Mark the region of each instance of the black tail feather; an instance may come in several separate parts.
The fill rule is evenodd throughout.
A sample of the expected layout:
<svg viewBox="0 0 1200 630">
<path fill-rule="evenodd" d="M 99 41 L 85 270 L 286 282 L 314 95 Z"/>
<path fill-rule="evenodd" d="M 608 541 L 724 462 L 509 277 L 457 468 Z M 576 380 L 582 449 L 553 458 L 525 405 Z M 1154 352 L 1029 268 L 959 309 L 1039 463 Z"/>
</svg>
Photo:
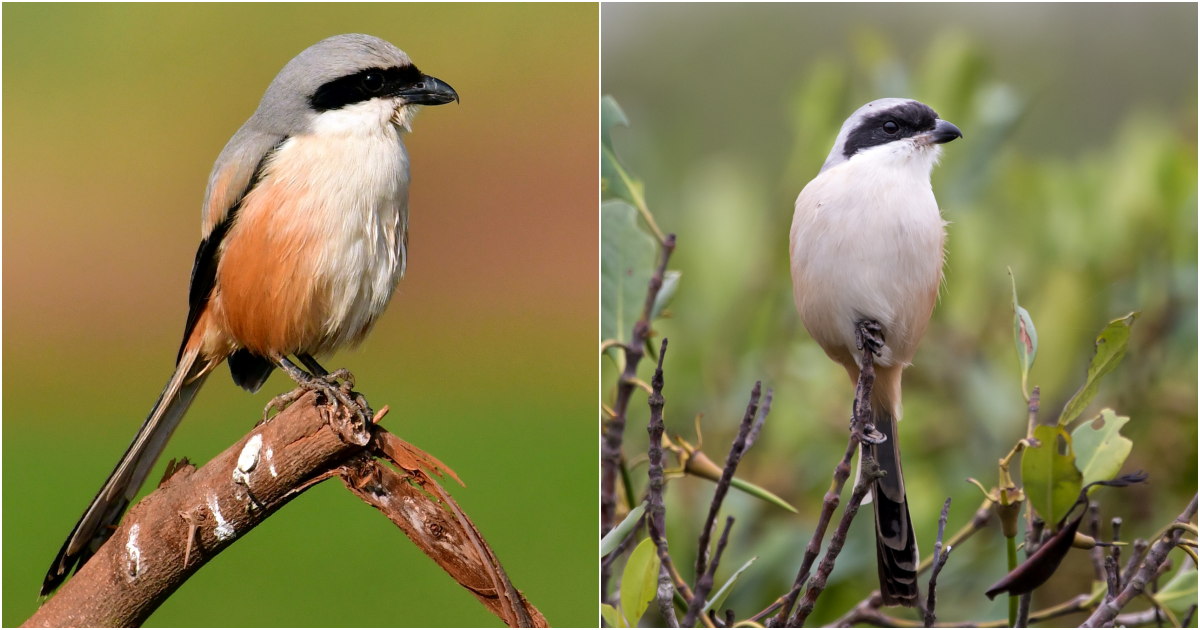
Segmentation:
<svg viewBox="0 0 1200 630">
<path fill-rule="evenodd" d="M 916 607 L 920 588 L 917 583 L 917 571 L 920 562 L 919 553 L 906 500 L 895 421 L 889 414 L 881 410 L 875 410 L 875 427 L 888 438 L 883 444 L 869 447 L 885 476 L 875 481 L 872 490 L 874 500 L 878 567 L 881 594 L 884 605 Z"/>
</svg>

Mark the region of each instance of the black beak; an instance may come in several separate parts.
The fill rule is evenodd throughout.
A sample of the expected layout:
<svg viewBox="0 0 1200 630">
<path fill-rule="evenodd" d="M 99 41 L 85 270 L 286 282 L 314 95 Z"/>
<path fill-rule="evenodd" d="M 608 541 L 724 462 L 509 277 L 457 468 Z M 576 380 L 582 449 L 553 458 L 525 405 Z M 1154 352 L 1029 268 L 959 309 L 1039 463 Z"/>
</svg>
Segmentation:
<svg viewBox="0 0 1200 630">
<path fill-rule="evenodd" d="M 414 83 L 405 86 L 398 90 L 395 95 L 404 98 L 407 104 L 422 105 L 437 105 L 446 104 L 452 101 L 460 101 L 457 93 L 451 86 L 436 78 L 428 75 L 422 75 L 421 79 Z"/>
<path fill-rule="evenodd" d="M 958 138 L 962 138 L 963 134 L 955 125 L 947 121 L 938 119 L 934 130 L 930 134 L 932 143 L 942 144 L 950 142 Z"/>
</svg>

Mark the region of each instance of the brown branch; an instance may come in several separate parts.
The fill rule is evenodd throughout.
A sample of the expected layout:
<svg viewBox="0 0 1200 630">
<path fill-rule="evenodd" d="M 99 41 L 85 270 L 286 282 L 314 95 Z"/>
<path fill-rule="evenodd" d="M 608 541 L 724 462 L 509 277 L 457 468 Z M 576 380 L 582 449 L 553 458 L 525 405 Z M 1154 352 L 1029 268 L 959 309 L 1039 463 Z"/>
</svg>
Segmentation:
<svg viewBox="0 0 1200 630">
<path fill-rule="evenodd" d="M 828 627 L 849 627 L 859 623 L 871 623 L 882 604 L 882 600 L 878 591 L 874 591 L 866 598 L 861 601 L 845 615 Z M 986 526 L 991 517 L 993 501 L 985 498 L 969 522 L 945 543 L 945 547 L 956 547 Z M 918 569 L 918 576 L 933 567 L 933 554 L 924 559 Z M 1034 526 L 1036 532 L 1041 532 L 1040 526 L 1036 520 Z M 911 622 L 911 627 L 918 627 L 917 622 Z M 948 627 L 947 624 L 939 624 L 935 627 Z M 1001 625 L 1008 626 L 1008 621 L 1004 620 Z M 775 603 L 772 607 L 779 604 Z"/>
<path fill-rule="evenodd" d="M 802 588 L 809 578 L 810 572 L 833 514 L 840 502 L 840 496 L 850 471 L 850 462 L 861 441 L 876 441 L 882 437 L 871 424 L 870 398 L 874 380 L 874 356 L 870 347 L 866 346 L 863 351 L 862 364 L 852 410 L 851 433 L 844 456 L 835 467 L 832 484 L 824 497 L 817 527 L 808 545 L 792 589 L 781 598 L 783 600 L 775 617 L 768 621 L 767 627 L 774 628 L 790 625 L 789 616 Z M 770 614 L 764 611 L 754 618 Z"/>
<path fill-rule="evenodd" d="M 875 591 L 859 603 L 845 615 L 825 627 L 847 628 L 862 624 L 871 626 L 917 628 L 923 626 L 923 622 L 894 617 L 881 612 L 882 602 L 879 591 Z M 1028 620 L 1032 623 L 1041 622 L 1080 612 L 1090 612 L 1100 602 L 1089 593 L 1076 596 L 1064 602 L 1030 614 Z M 1116 617 L 1116 624 L 1130 627 L 1146 624 L 1154 620 L 1155 609 L 1151 608 L 1145 611 L 1120 615 Z M 933 627 L 944 628 L 1006 628 L 1009 624 L 1008 618 L 983 622 L 960 622 L 938 623 Z M 1170 570 L 1170 559 L 1158 567 L 1157 575 L 1162 575 Z"/>
<path fill-rule="evenodd" d="M 651 383 L 653 391 L 648 400 L 650 418 L 647 429 L 649 436 L 648 456 L 649 460 L 648 508 L 647 521 L 649 534 L 655 545 L 660 561 L 660 574 L 656 597 L 660 613 L 668 627 L 679 627 L 673 604 L 674 590 L 668 567 L 671 563 L 665 529 L 665 506 L 663 500 L 664 482 L 662 437 L 665 429 L 662 412 L 666 401 L 661 394 L 664 383 L 662 366 L 669 342 L 665 337 L 661 344 L 657 367 Z"/>
<path fill-rule="evenodd" d="M 1088 520 L 1089 534 L 1093 540 L 1100 541 L 1100 522 L 1099 511 L 1100 505 L 1098 501 L 1091 501 L 1088 507 Z M 1103 548 L 1099 546 L 1095 546 L 1089 552 L 1096 581 L 1106 581 L 1106 575 L 1104 565 L 1104 558 L 1105 556 Z"/>
<path fill-rule="evenodd" d="M 718 513 L 730 486 L 737 467 L 748 446 L 747 440 L 756 417 L 761 393 L 761 380 L 754 385 L 744 417 L 726 460 L 721 476 L 718 480 L 705 522 L 701 530 L 695 568 L 697 581 L 705 574 L 711 537 Z"/>
<path fill-rule="evenodd" d="M 681 627 L 686 628 L 694 627 L 697 617 L 703 613 L 703 608 L 714 584 L 714 575 L 728 541 L 728 535 L 735 520 L 733 516 L 728 516 L 711 563 L 704 574 L 698 578 L 694 595 L 691 600 Z"/>
<path fill-rule="evenodd" d="M 934 627 L 936 620 L 935 608 L 936 604 L 936 581 L 953 547 L 943 547 L 943 541 L 951 500 L 947 498 L 939 519 L 938 533 L 934 549 L 934 562 L 933 569 L 928 586 L 928 595 L 924 615 L 925 627 Z"/>
<path fill-rule="evenodd" d="M 385 513 L 427 554 L 509 625 L 545 625 L 545 619 L 514 590 L 482 537 L 426 470 L 454 475 L 437 460 L 372 424 L 366 448 L 347 440 L 346 409 L 335 413 L 329 405 L 317 403 L 317 395 L 310 392 L 265 424 L 259 426 L 201 468 L 181 466 L 153 492 L 132 508 L 107 543 L 24 624 L 30 626 L 138 626 L 202 566 L 311 486 L 333 476 L 341 476 L 351 490 Z M 384 457 L 401 468 L 399 473 L 371 458 Z M 411 524 L 418 515 L 425 516 L 423 532 Z"/>
<path fill-rule="evenodd" d="M 875 480 L 884 475 L 873 458 L 868 452 L 864 451 L 861 455 L 861 476 L 855 487 L 838 526 L 831 538 L 829 545 L 815 575 L 809 584 L 794 614 L 788 621 L 788 627 L 802 627 L 815 606 L 816 601 L 824 590 L 837 558 L 847 538 L 850 525 L 858 510 L 862 500 Z"/>
<path fill-rule="evenodd" d="M 660 264 L 650 281 L 641 317 L 634 325 L 631 342 L 624 347 L 625 365 L 618 382 L 617 396 L 613 409 L 613 416 L 608 422 L 602 448 L 601 511 L 601 538 L 613 528 L 616 505 L 615 489 L 628 404 L 637 382 L 637 368 L 644 354 L 644 347 L 650 333 L 650 318 L 655 300 L 661 287 L 668 262 L 675 246 L 675 234 L 669 234 L 662 244 Z M 601 567 L 601 600 L 606 597 L 611 567 Z"/>
<path fill-rule="evenodd" d="M 1121 610 L 1133 599 L 1141 594 L 1149 583 L 1157 577 L 1159 567 L 1167 558 L 1168 553 L 1177 545 L 1184 532 L 1178 528 L 1158 538 L 1135 574 L 1127 582 L 1123 590 L 1111 601 L 1107 601 L 1098 607 L 1081 627 L 1102 627 L 1113 620 Z M 1178 523 L 1188 523 L 1197 514 L 1197 497 L 1195 494 L 1184 512 L 1174 521 Z"/>
<path fill-rule="evenodd" d="M 1121 579 L 1120 566 L 1121 547 L 1117 545 L 1113 545 L 1110 551 L 1111 557 L 1113 558 L 1117 572 L 1116 575 L 1116 590 L 1121 589 L 1123 583 Z M 1111 542 L 1116 543 L 1120 541 L 1121 528 L 1123 521 L 1120 517 L 1114 517 L 1111 522 L 1112 532 L 1112 538 Z"/>
</svg>

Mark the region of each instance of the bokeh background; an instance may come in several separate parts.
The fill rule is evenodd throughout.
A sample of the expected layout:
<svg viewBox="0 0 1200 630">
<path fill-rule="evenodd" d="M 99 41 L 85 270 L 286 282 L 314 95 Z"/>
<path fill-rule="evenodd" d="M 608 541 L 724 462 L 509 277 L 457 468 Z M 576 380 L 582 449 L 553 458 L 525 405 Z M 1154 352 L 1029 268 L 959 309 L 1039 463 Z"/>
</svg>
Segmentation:
<svg viewBox="0 0 1200 630">
<path fill-rule="evenodd" d="M 693 418 L 703 412 L 705 452 L 721 463 L 756 379 L 775 389 L 774 405 L 763 433 L 738 472 L 800 507 L 798 517 L 733 490 L 724 509 L 738 519 L 717 575 L 718 586 L 750 557 L 759 556 L 725 603 L 742 619 L 764 608 L 792 584 L 834 467 L 844 449 L 853 386 L 807 335 L 794 309 L 786 252 L 794 199 L 823 163 L 842 121 L 861 104 L 886 95 L 919 98 L 962 129 L 966 138 L 948 145 L 932 183 L 949 226 L 946 285 L 912 369 L 906 371 L 901 441 L 912 516 L 922 551 L 931 553 L 942 502 L 952 496 L 949 531 L 964 525 L 983 497 L 965 478 L 996 484 L 996 463 L 1024 433 L 1026 420 L 1012 333 L 1011 288 L 1006 267 L 1012 266 L 1021 300 L 1036 324 L 1040 346 L 1029 384 L 1042 386 L 1042 421 L 1052 420 L 1083 381 L 1093 342 L 1108 320 L 1141 310 L 1124 362 L 1104 383 L 1088 417 L 1105 405 L 1133 418 L 1123 431 L 1135 444 L 1124 469 L 1150 472 L 1150 486 L 1097 492 L 1107 541 L 1111 516 L 1124 518 L 1123 540 L 1149 536 L 1183 509 L 1197 488 L 1197 10 L 1195 5 L 756 5 L 615 5 L 602 6 L 602 92 L 616 97 L 632 124 L 613 133 L 617 154 L 645 183 L 648 204 L 662 230 L 679 235 L 671 267 L 683 272 L 670 317 L 654 327 L 671 341 L 665 369 L 666 429 L 695 443 Z M 1004 542 L 994 518 L 989 529 L 956 550 L 939 581 L 938 621 L 1005 619 L 1005 597 L 990 603 L 982 593 L 1006 572 Z M 878 586 L 869 507 L 860 514 L 810 624 L 829 623 Z M 699 528 L 712 496 L 712 483 L 688 477 L 667 485 L 668 533 L 677 567 L 692 567 Z M 1091 589 L 1092 569 L 1085 552 L 1073 550 L 1054 579 L 1034 595 L 1035 611 Z M 625 446 L 640 493 L 645 480 L 645 394 L 634 393 Z M 601 385 L 610 397 L 617 373 L 606 358 Z M 1077 625 L 1083 618 L 1065 617 L 1053 625 Z M 640 375 L 649 382 L 653 368 L 647 360 Z"/>
<path fill-rule="evenodd" d="M 67 533 L 128 444 L 172 369 L 187 307 L 187 284 L 200 233 L 200 206 L 211 165 L 227 140 L 253 111 L 270 80 L 289 59 L 325 36 L 348 32 L 372 33 L 399 45 L 422 69 L 456 87 L 462 104 L 424 110 L 406 141 L 412 162 L 410 267 L 389 310 L 361 350 L 339 354 L 325 364 L 350 368 L 376 408 L 391 405 L 385 426 L 451 465 L 469 486 L 451 491 L 491 544 L 513 581 L 555 626 L 595 624 L 595 444 L 591 420 L 595 378 L 593 335 L 597 325 L 596 92 L 598 77 L 598 8 L 594 5 L 44 5 L 3 7 L 4 231 L 3 624 L 15 627 L 35 610 L 41 578 Z M 499 622 L 380 515 L 332 482 L 306 493 L 210 563 L 163 605 L 148 624 L 166 626 L 493 626 Z M 203 463 L 250 430 L 267 399 L 293 386 L 278 373 L 253 397 L 234 386 L 222 366 L 199 397 L 151 478 L 157 481 L 167 458 L 184 456 Z"/>
</svg>

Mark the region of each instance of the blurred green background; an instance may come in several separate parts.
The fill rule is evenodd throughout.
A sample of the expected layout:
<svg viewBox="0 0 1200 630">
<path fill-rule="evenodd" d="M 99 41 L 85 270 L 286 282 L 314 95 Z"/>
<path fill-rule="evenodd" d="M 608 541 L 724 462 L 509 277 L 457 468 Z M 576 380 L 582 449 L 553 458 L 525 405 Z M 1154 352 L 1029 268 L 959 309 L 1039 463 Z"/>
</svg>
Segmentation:
<svg viewBox="0 0 1200 630">
<path fill-rule="evenodd" d="M 171 372 L 186 312 L 188 278 L 200 234 L 200 206 L 210 167 L 224 144 L 255 108 L 269 82 L 290 58 L 322 38 L 349 31 L 376 34 L 404 49 L 419 67 L 457 88 L 463 103 L 423 111 L 406 140 L 412 163 L 409 273 L 369 342 L 325 363 L 350 368 L 376 408 L 391 405 L 386 427 L 452 466 L 469 486 L 451 490 L 496 552 L 512 580 L 555 626 L 592 625 L 595 620 L 594 438 L 591 428 L 597 298 L 595 201 L 598 8 L 594 5 L 46 5 L 3 7 L 4 167 L 4 517 L 3 624 L 15 627 L 35 610 L 41 578 L 67 533 L 123 451 Z M 166 626 L 494 626 L 500 623 L 382 517 L 333 482 L 306 493 L 206 566 L 159 609 L 148 624 Z M 278 373 L 254 397 L 233 386 L 223 366 L 210 381 L 167 449 L 153 480 L 171 456 L 204 462 L 249 431 L 268 399 L 293 385 Z"/>
<path fill-rule="evenodd" d="M 1123 431 L 1135 444 L 1124 469 L 1150 472 L 1149 486 L 1097 492 L 1107 541 L 1111 516 L 1124 518 L 1123 540 L 1149 536 L 1181 512 L 1197 488 L 1197 9 L 1195 5 L 620 5 L 602 6 L 602 93 L 616 97 L 632 124 L 612 134 L 624 164 L 646 183 L 647 202 L 663 231 L 679 235 L 671 267 L 683 272 L 670 317 L 654 327 L 670 339 L 665 388 L 667 432 L 695 442 L 693 418 L 703 412 L 705 452 L 722 462 L 756 378 L 775 390 L 774 404 L 763 435 L 739 467 L 739 476 L 764 486 L 800 508 L 798 517 L 734 490 L 724 508 L 738 519 L 715 582 L 719 585 L 752 556 L 760 556 L 725 603 L 742 619 L 764 608 L 792 584 L 834 467 L 844 448 L 853 389 L 844 374 L 807 335 L 794 309 L 786 250 L 795 197 L 820 168 L 844 119 L 860 105 L 883 96 L 919 98 L 962 129 L 966 137 L 949 145 L 932 181 L 949 229 L 945 287 L 914 364 L 905 374 L 901 442 L 912 516 L 922 551 L 931 554 L 942 502 L 952 496 L 949 530 L 967 523 L 983 498 L 965 477 L 996 485 L 996 462 L 1024 434 L 1026 419 L 1013 340 L 1009 265 L 1041 342 L 1029 384 L 1042 386 L 1042 421 L 1052 421 L 1083 380 L 1094 340 L 1110 319 L 1141 310 L 1124 363 L 1104 382 L 1087 418 L 1106 405 L 1133 418 Z M 939 580 L 938 621 L 992 620 L 1006 617 L 1005 597 L 990 603 L 982 593 L 1006 572 L 1004 542 L 994 518 L 990 527 L 956 551 Z M 860 513 L 810 624 L 829 623 L 878 586 L 870 508 Z M 690 477 L 668 483 L 668 534 L 677 567 L 690 568 L 714 484 Z M 1033 596 L 1035 611 L 1091 589 L 1092 569 L 1085 552 L 1073 550 L 1056 576 Z M 634 393 L 625 445 L 639 494 L 645 484 L 646 394 Z M 617 372 L 605 358 L 600 382 L 609 403 Z M 1050 625 L 1079 625 L 1078 616 L 1059 618 Z M 653 362 L 646 360 L 640 375 L 649 382 Z"/>
</svg>

